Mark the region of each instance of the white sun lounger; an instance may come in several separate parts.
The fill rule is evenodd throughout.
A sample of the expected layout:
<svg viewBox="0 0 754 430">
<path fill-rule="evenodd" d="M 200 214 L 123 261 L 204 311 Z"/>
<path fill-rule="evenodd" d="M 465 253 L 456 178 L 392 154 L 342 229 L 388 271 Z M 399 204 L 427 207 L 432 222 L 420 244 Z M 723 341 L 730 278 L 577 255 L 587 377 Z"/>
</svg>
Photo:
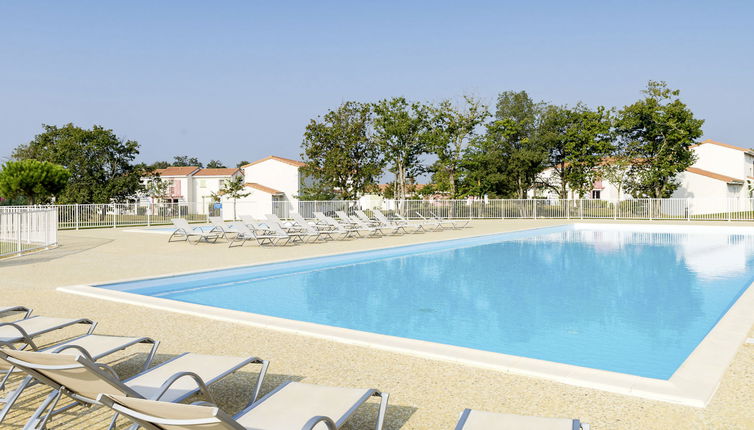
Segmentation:
<svg viewBox="0 0 754 430">
<path fill-rule="evenodd" d="M 469 224 L 471 220 L 470 218 L 465 220 L 465 222 L 458 219 L 453 220 L 449 218 L 445 217 L 447 218 L 439 217 L 435 212 L 429 211 L 430 215 L 432 216 L 434 220 L 443 221 L 452 223 L 453 228 L 455 229 L 459 229 L 464 228 Z"/>
<path fill-rule="evenodd" d="M 363 210 L 356 210 L 355 213 L 357 217 L 367 224 L 371 226 L 378 226 L 383 224 L 379 221 L 375 219 L 371 219 Z"/>
<path fill-rule="evenodd" d="M 350 226 L 361 231 L 365 231 L 369 232 L 369 235 L 379 237 L 384 236 L 383 226 L 371 226 L 367 224 L 357 217 L 355 218 L 348 217 L 346 213 L 342 211 L 336 211 L 336 214 L 342 219 L 350 219 Z"/>
<path fill-rule="evenodd" d="M 355 234 L 355 235 L 360 237 L 359 230 L 360 229 L 349 226 L 345 226 L 334 219 L 319 212 L 313 212 L 318 221 L 328 226 L 332 227 L 332 233 L 337 233 L 342 235 L 340 239 L 344 239 L 350 237 Z"/>
<path fill-rule="evenodd" d="M 229 247 L 238 246 L 243 246 L 246 241 L 255 240 L 260 245 L 277 245 L 281 240 L 285 240 L 283 245 L 287 244 L 290 239 L 289 235 L 281 236 L 277 235 L 268 231 L 268 229 L 260 227 L 257 223 L 252 222 L 252 228 L 246 223 L 250 220 L 245 220 L 244 222 L 237 225 L 236 228 L 239 232 L 235 236 L 229 239 Z"/>
<path fill-rule="evenodd" d="M 401 222 L 395 222 L 388 219 L 381 211 L 377 209 L 372 209 L 376 219 L 384 226 L 395 229 L 396 233 L 400 229 L 405 233 L 409 233 L 406 227 L 414 227 L 414 231 L 411 233 L 424 232 L 423 226 L 418 224 L 412 224 Z"/>
<path fill-rule="evenodd" d="M 214 406 L 166 404 L 158 402 L 105 394 L 100 397 L 100 402 L 145 428 L 150 429 L 177 428 L 184 430 L 299 430 L 322 429 L 337 430 L 351 417 L 353 413 L 371 397 L 376 396 L 381 398 L 375 426 L 376 430 L 382 430 L 389 395 L 374 389 L 359 389 L 323 386 L 294 382 L 289 382 L 281 385 L 258 401 L 232 417 Z"/>
<path fill-rule="evenodd" d="M 143 366 L 144 371 L 150 366 L 158 348 L 159 342 L 147 337 L 137 337 L 115 336 L 92 334 L 86 334 L 52 346 L 39 351 L 75 355 L 84 351 L 95 361 L 133 346 L 141 344 L 151 345 Z M 0 413 L 0 422 L 1 424 L 17 400 L 26 388 L 33 385 L 35 380 L 27 375 L 16 388 L 10 391 L 7 396 L 0 401 L 5 404 Z M 7 378 L 15 369 L 11 366 L 6 377 L 1 385 L 4 389 Z"/>
<path fill-rule="evenodd" d="M 0 345 L 5 345 L 14 346 L 21 343 L 21 349 L 28 347 L 36 351 L 38 348 L 33 339 L 41 335 L 78 324 L 89 325 L 87 334 L 91 334 L 96 326 L 95 322 L 89 319 L 83 318 L 61 318 L 41 316 L 34 316 L 11 322 L 0 322 Z"/>
<path fill-rule="evenodd" d="M 578 419 L 553 418 L 486 412 L 476 410 L 466 409 L 462 413 L 455 430 L 499 430 L 518 429 L 525 430 L 529 429 L 534 430 L 589 430 L 589 425 L 581 423 Z"/>
<path fill-rule="evenodd" d="M 208 218 L 213 228 L 210 232 L 215 232 L 220 233 L 222 238 L 227 239 L 229 236 L 237 234 L 237 231 L 234 223 L 225 222 L 221 217 L 216 217 L 212 216 Z"/>
<path fill-rule="evenodd" d="M 300 231 L 299 227 L 293 222 L 287 222 L 282 220 L 275 214 L 265 214 L 266 220 L 272 223 L 278 223 L 282 227 L 284 231 L 289 232 L 296 232 Z"/>
<path fill-rule="evenodd" d="M 184 238 L 184 241 L 191 243 L 190 238 L 196 238 L 196 241 L 192 244 L 197 244 L 203 240 L 207 242 L 215 242 L 224 235 L 220 231 L 216 231 L 214 227 L 210 232 L 205 232 L 201 230 L 197 230 L 198 227 L 191 227 L 186 219 L 180 218 L 171 219 L 175 229 L 169 238 L 168 242 L 171 242 L 174 237 L 180 238 Z"/>
<path fill-rule="evenodd" d="M 328 224 L 307 221 L 300 213 L 292 213 L 291 216 L 296 223 L 296 225 L 300 228 L 310 231 L 313 229 L 323 234 L 333 231 L 333 227 Z M 328 239 L 333 239 L 330 235 Z"/>
<path fill-rule="evenodd" d="M 23 313 L 24 315 L 22 319 L 25 319 L 30 317 L 32 313 L 32 309 L 25 306 L 8 306 L 6 307 L 0 307 L 0 317 L 4 317 L 7 315 L 5 314 Z"/>
<path fill-rule="evenodd" d="M 251 363 L 261 364 L 260 373 L 251 397 L 253 402 L 259 393 L 269 362 L 255 357 L 232 357 L 185 353 L 125 380 L 121 381 L 113 369 L 103 363 L 98 363 L 85 352 L 75 355 L 0 349 L 0 357 L 27 373 L 39 382 L 48 386 L 54 390 L 36 410 L 27 424 L 27 428 L 44 428 L 46 421 L 53 415 L 77 405 L 99 405 L 98 397 L 102 394 L 119 395 L 144 399 L 161 400 L 165 402 L 179 402 L 195 394 L 201 393 L 212 402 L 212 396 L 207 387 L 234 372 Z M 63 394 L 75 402 L 55 410 Z M 111 429 L 115 420 L 111 421 Z"/>
<path fill-rule="evenodd" d="M 424 232 L 427 230 L 423 227 L 426 225 L 430 225 L 433 226 L 435 230 L 442 230 L 441 224 L 436 222 L 431 223 L 427 223 L 415 222 L 408 219 L 397 213 L 395 215 L 398 219 L 396 222 L 408 227 L 414 227 L 416 228 L 415 232 Z"/>
</svg>

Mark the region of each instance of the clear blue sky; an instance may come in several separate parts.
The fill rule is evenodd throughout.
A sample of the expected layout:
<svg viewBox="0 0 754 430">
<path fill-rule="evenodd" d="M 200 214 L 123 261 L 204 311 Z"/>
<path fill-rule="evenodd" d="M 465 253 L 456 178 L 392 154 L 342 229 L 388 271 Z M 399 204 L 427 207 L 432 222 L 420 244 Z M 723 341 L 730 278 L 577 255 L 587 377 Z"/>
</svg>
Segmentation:
<svg viewBox="0 0 754 430">
<path fill-rule="evenodd" d="M 87 127 L 98 123 L 142 144 L 141 161 L 167 160 L 180 153 L 234 164 L 241 159 L 252 160 L 272 154 L 298 158 L 303 130 L 309 120 L 346 100 L 372 101 L 398 95 L 429 102 L 471 94 L 493 105 L 497 92 L 526 89 L 533 97 L 554 103 L 621 106 L 636 100 L 648 79 L 664 80 L 678 90 L 697 116 L 706 119 L 705 137 L 741 146 L 754 146 L 754 2 L 522 1 L 511 2 L 377 1 L 310 1 L 292 2 L 212 1 L 97 1 L 8 1 L 0 3 L 0 157 L 7 157 L 14 147 L 40 132 L 42 123 L 60 125 L 70 122 Z"/>
</svg>

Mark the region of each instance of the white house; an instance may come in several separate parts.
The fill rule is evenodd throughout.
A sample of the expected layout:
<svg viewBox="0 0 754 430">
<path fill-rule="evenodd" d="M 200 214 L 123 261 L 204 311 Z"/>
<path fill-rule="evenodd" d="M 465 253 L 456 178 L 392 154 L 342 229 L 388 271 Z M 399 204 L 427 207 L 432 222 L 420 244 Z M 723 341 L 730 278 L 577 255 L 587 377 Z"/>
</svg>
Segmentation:
<svg viewBox="0 0 754 430">
<path fill-rule="evenodd" d="M 164 196 L 155 196 L 156 200 L 163 202 L 178 203 L 184 203 L 191 206 L 196 213 L 207 213 L 209 206 L 212 202 L 211 193 L 218 193 L 224 182 L 243 174 L 240 168 L 226 168 L 204 169 L 196 166 L 176 167 L 171 167 L 155 170 L 161 180 L 167 182 L 167 190 Z M 154 177 L 144 177 L 141 182 L 146 183 Z"/>
<path fill-rule="evenodd" d="M 246 197 L 235 202 L 237 215 L 248 215 L 258 218 L 263 218 L 266 213 L 276 213 L 283 216 L 292 211 L 298 211 L 298 197 L 302 191 L 302 187 L 310 185 L 312 181 L 299 169 L 307 164 L 300 161 L 276 156 L 267 157 L 242 166 L 247 189 L 250 194 Z M 234 203 L 223 199 L 223 206 L 227 219 L 230 212 L 225 209 Z"/>
<path fill-rule="evenodd" d="M 752 189 L 754 185 L 754 150 L 717 142 L 709 139 L 691 147 L 697 158 L 694 164 L 676 177 L 679 184 L 678 189 L 673 193 L 672 198 L 692 198 L 697 200 L 695 209 L 702 210 L 700 206 L 704 199 L 734 198 L 741 199 L 752 197 Z M 622 190 L 619 193 L 616 185 L 605 179 L 599 179 L 594 182 L 592 191 L 584 198 L 593 199 L 611 200 L 633 198 Z M 557 193 L 549 189 L 538 188 L 529 191 L 529 197 L 557 198 Z M 547 168 L 539 176 L 539 181 L 557 182 L 553 168 Z M 569 198 L 578 198 L 573 192 L 569 190 Z M 719 201 L 715 207 L 719 209 Z"/>
</svg>

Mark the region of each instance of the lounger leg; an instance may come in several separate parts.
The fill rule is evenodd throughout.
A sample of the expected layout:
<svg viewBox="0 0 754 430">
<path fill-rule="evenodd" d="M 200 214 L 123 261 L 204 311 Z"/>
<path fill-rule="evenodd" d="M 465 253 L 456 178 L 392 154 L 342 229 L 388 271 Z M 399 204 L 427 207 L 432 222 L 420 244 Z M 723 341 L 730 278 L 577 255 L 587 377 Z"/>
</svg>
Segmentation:
<svg viewBox="0 0 754 430">
<path fill-rule="evenodd" d="M 377 419 L 376 423 L 375 430 L 382 430 L 384 423 L 384 419 L 387 407 L 389 397 L 389 393 L 381 393 L 377 394 L 381 397 L 380 405 Z"/>
<path fill-rule="evenodd" d="M 1 424 L 15 403 L 27 386 L 28 386 L 33 382 L 33 378 L 30 376 L 26 376 L 21 382 L 17 388 L 8 394 L 8 396 L 4 399 L 5 403 L 4 407 L 0 412 L 0 422 Z"/>
<path fill-rule="evenodd" d="M 62 395 L 62 388 L 61 390 L 57 390 L 51 393 L 37 409 L 32 416 L 27 422 L 23 429 L 26 430 L 40 430 L 44 429 L 47 422 L 50 418 L 54 409 Z M 42 416 L 49 406 L 50 411 L 43 417 Z"/>
<path fill-rule="evenodd" d="M 250 404 L 254 403 L 257 399 L 259 394 L 270 363 L 268 360 L 262 360 L 261 362 L 262 364 L 255 388 L 253 392 L 252 399 Z"/>
<path fill-rule="evenodd" d="M 143 367 L 143 370 L 147 370 L 151 364 L 153 360 L 156 355 L 157 350 L 160 344 L 160 341 L 153 341 L 153 345 L 148 354 Z"/>
</svg>

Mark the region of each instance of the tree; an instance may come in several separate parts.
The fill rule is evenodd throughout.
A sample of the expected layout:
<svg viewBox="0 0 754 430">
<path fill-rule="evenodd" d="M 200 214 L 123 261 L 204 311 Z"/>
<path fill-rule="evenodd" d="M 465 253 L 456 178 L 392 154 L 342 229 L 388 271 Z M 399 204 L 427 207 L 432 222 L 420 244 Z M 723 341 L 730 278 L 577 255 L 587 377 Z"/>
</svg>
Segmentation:
<svg viewBox="0 0 754 430">
<path fill-rule="evenodd" d="M 142 187 L 140 181 L 143 170 L 132 163 L 139 151 L 139 143 L 129 140 L 125 141 L 119 138 L 110 130 L 96 125 L 90 130 L 68 124 L 62 127 L 44 125 L 44 132 L 38 135 L 30 142 L 17 147 L 12 155 L 15 160 L 35 159 L 41 161 L 46 161 L 64 166 L 70 171 L 71 177 L 65 189 L 59 196 L 58 201 L 62 203 L 109 203 L 113 201 L 122 201 L 135 196 Z"/>
<path fill-rule="evenodd" d="M 545 165 L 546 154 L 537 134 L 545 104 L 535 101 L 524 91 L 505 91 L 498 96 L 494 120 L 488 124 L 485 135 L 475 141 L 466 154 L 465 163 L 465 189 L 480 196 L 491 193 L 498 197 L 526 198 L 528 190 L 533 186 L 537 175 Z"/>
<path fill-rule="evenodd" d="M 402 200 L 406 198 L 407 190 L 406 185 L 409 178 L 415 178 L 425 171 L 421 156 L 427 153 L 430 140 L 429 129 L 429 107 L 416 102 L 410 103 L 403 97 L 397 97 L 383 100 L 374 105 L 374 110 L 376 115 L 374 123 L 377 141 L 386 160 L 390 165 L 390 170 L 395 176 L 398 191 L 396 197 Z"/>
<path fill-rule="evenodd" d="M 619 142 L 625 149 L 625 153 L 633 161 L 625 188 L 635 197 L 665 198 L 671 196 L 678 186 L 675 177 L 693 164 L 695 160 L 694 153 L 690 148 L 702 134 L 702 127 L 704 120 L 695 118 L 692 112 L 679 98 L 680 91 L 667 88 L 666 82 L 649 81 L 646 89 L 642 91 L 646 97 L 619 110 L 616 125 L 616 130 Z"/>
<path fill-rule="evenodd" d="M 196 157 L 191 157 L 184 155 L 180 155 L 178 156 L 174 156 L 174 160 L 171 166 L 180 167 L 195 166 L 200 168 L 204 167 L 203 163 Z"/>
<path fill-rule="evenodd" d="M 592 110 L 580 103 L 573 108 L 562 106 L 551 106 L 546 109 L 542 118 L 539 138 L 548 152 L 548 165 L 556 174 L 546 179 L 544 185 L 557 191 L 560 198 L 567 199 L 569 188 L 581 197 L 591 191 L 598 173 L 597 168 L 613 150 L 612 138 L 610 133 L 612 125 L 611 111 L 603 107 Z"/>
<path fill-rule="evenodd" d="M 629 178 L 629 173 L 633 164 L 631 159 L 623 152 L 617 149 L 611 156 L 607 158 L 603 164 L 598 169 L 598 173 L 600 177 L 605 179 L 616 187 L 618 198 L 621 198 L 621 193 L 625 184 Z"/>
<path fill-rule="evenodd" d="M 62 166 L 48 162 L 31 159 L 20 161 L 10 161 L 5 163 L 0 170 L 0 195 L 9 199 L 25 198 L 31 205 L 49 202 L 50 198 L 59 194 L 66 186 L 71 176 L 70 172 Z"/>
<path fill-rule="evenodd" d="M 466 105 L 462 107 L 457 107 L 449 100 L 442 101 L 438 106 L 432 108 L 431 129 L 430 133 L 431 137 L 430 149 L 438 158 L 431 168 L 434 173 L 433 180 L 437 179 L 443 181 L 443 184 L 438 184 L 438 189 L 447 188 L 451 198 L 456 198 L 458 193 L 457 188 L 457 183 L 463 159 L 464 152 L 473 137 L 478 126 L 490 115 L 486 107 L 478 100 L 465 96 L 464 100 Z"/>
<path fill-rule="evenodd" d="M 149 197 L 154 198 L 162 198 L 166 196 L 170 185 L 167 181 L 163 181 L 159 176 L 152 176 L 149 180 L 145 186 L 145 192 Z"/>
<path fill-rule="evenodd" d="M 226 168 L 226 167 L 221 161 L 217 160 L 211 160 L 207 163 L 206 168 Z"/>
<path fill-rule="evenodd" d="M 241 161 L 239 161 L 236 165 L 237 168 L 241 168 L 246 165 L 250 163 L 249 161 L 243 160 Z"/>
<path fill-rule="evenodd" d="M 166 161 L 157 161 L 153 163 L 148 165 L 145 165 L 145 168 L 150 171 L 156 170 L 159 169 L 163 169 L 167 168 L 171 166 L 171 163 Z"/>
<path fill-rule="evenodd" d="M 250 195 L 245 185 L 245 181 L 243 176 L 235 176 L 235 177 L 225 180 L 217 195 L 213 194 L 212 196 L 215 200 L 219 201 L 222 196 L 233 199 L 233 220 L 237 219 L 236 214 L 236 205 L 237 199 L 246 197 Z"/>
<path fill-rule="evenodd" d="M 302 157 L 307 165 L 301 168 L 303 173 L 313 179 L 313 183 L 304 186 L 300 197 L 304 199 L 329 199 L 337 196 L 343 199 L 353 199 L 376 183 L 382 173 L 383 162 L 379 149 L 375 143 L 371 125 L 372 115 L 371 105 L 348 101 L 335 110 L 329 111 L 324 117 L 311 120 L 304 134 Z"/>
</svg>

